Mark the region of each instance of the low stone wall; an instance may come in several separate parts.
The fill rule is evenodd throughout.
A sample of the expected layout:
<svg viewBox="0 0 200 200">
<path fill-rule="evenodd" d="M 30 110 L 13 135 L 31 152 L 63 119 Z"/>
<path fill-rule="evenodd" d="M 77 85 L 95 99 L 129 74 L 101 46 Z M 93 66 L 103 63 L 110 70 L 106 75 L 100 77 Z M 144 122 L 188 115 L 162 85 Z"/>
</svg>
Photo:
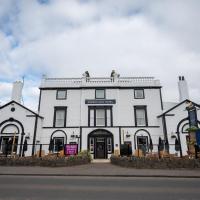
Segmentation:
<svg viewBox="0 0 200 200">
<path fill-rule="evenodd" d="M 23 157 L 13 158 L 9 158 L 3 157 L 5 158 L 0 158 L 0 166 L 37 166 L 56 167 L 73 166 L 78 165 L 87 164 L 91 162 L 91 158 L 88 156 L 87 155 L 81 156 L 77 155 L 79 156 L 61 157 L 40 157 L 42 158 L 36 157 Z"/>
<path fill-rule="evenodd" d="M 200 169 L 200 159 L 195 159 L 177 158 L 160 158 L 162 159 L 154 158 L 147 158 L 129 157 L 125 157 L 111 156 L 111 163 L 115 165 L 118 165 L 124 167 L 128 167 L 142 169 L 175 169 L 179 168 L 194 169 Z"/>
</svg>

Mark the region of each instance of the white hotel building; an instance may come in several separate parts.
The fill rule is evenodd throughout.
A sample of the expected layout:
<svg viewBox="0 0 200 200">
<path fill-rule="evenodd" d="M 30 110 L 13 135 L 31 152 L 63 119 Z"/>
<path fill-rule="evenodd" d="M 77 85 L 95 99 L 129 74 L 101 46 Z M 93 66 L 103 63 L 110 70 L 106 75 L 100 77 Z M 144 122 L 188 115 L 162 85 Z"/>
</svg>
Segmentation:
<svg viewBox="0 0 200 200">
<path fill-rule="evenodd" d="M 29 144 L 49 144 L 52 139 L 55 145 L 54 152 L 62 149 L 64 144 L 77 143 L 79 147 L 79 151 L 84 150 L 89 150 L 94 159 L 109 158 L 115 150 L 119 151 L 121 144 L 127 143 L 131 144 L 133 154 L 141 146 L 145 146 L 148 152 L 150 141 L 155 145 L 152 151 L 157 152 L 157 146 L 159 137 L 164 141 L 168 140 L 169 144 L 175 144 L 174 135 L 178 138 L 182 147 L 180 152 L 183 156 L 187 154 L 187 134 L 186 129 L 189 125 L 188 113 L 185 108 L 188 101 L 188 93 L 187 84 L 183 77 L 179 77 L 179 83 L 180 103 L 169 103 L 163 102 L 160 81 L 150 77 L 120 77 L 115 71 L 110 77 L 100 78 L 89 77 L 86 72 L 81 78 L 51 78 L 43 77 L 40 87 L 40 94 L 39 99 L 38 112 L 34 112 L 22 105 L 20 101 L 21 95 L 20 82 L 15 83 L 12 101 L 0 107 L 0 145 L 2 146 L 9 137 L 13 137 L 13 134 L 17 135 L 17 142 L 20 147 L 16 150 L 19 155 L 21 152 L 23 143 L 26 137 Z M 35 154 L 36 150 L 33 145 L 33 148 L 29 148 L 25 155 Z M 48 151 L 48 145 L 44 145 L 42 148 L 47 155 Z M 170 154 L 175 152 L 174 146 L 170 145 Z M 197 118 L 200 119 L 200 112 L 197 108 Z M 200 107 L 198 104 L 193 103 L 196 108 Z"/>
</svg>

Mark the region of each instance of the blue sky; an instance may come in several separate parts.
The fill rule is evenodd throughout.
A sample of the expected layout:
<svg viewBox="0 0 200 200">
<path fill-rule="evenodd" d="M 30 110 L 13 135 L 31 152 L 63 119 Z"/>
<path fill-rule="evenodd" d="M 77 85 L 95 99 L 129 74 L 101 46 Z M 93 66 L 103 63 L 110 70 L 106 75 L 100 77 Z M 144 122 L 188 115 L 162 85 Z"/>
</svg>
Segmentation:
<svg viewBox="0 0 200 200">
<path fill-rule="evenodd" d="M 34 109 L 37 108 L 40 81 L 43 73 L 50 77 L 80 77 L 84 71 L 88 70 L 92 76 L 109 76 L 113 68 L 123 76 L 154 76 L 162 81 L 164 101 L 178 101 L 177 76 L 184 75 L 187 79 L 190 91 L 190 98 L 200 104 L 200 86 L 199 82 L 200 68 L 200 39 L 199 41 L 200 29 L 199 23 L 200 15 L 200 1 L 196 0 L 103 0 L 20 0 L 0 0 L 0 99 L 1 105 L 10 100 L 11 86 L 13 81 L 20 80 L 25 76 L 25 84 L 23 92 L 23 97 L 25 105 Z"/>
</svg>

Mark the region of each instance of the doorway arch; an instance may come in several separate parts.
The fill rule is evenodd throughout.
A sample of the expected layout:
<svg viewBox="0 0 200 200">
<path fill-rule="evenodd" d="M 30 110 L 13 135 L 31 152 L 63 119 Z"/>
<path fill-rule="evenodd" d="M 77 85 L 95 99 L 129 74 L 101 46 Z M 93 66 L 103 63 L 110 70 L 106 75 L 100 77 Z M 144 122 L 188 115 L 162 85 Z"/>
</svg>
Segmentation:
<svg viewBox="0 0 200 200">
<path fill-rule="evenodd" d="M 14 147 L 14 151 L 21 156 L 22 154 L 22 149 L 24 138 L 25 133 L 24 132 L 24 128 L 23 124 L 19 121 L 13 118 L 10 118 L 6 120 L 1 122 L 0 125 L 0 149 L 4 151 L 2 148 L 7 146 L 9 142 L 10 139 L 11 141 L 10 143 L 14 142 L 13 141 L 13 139 L 15 144 Z"/>
<path fill-rule="evenodd" d="M 94 159 L 107 159 L 110 153 L 111 154 L 112 154 L 114 150 L 114 146 L 113 135 L 110 131 L 103 129 L 97 129 L 88 134 L 88 150 L 89 150 L 91 154 L 93 154 Z"/>
</svg>

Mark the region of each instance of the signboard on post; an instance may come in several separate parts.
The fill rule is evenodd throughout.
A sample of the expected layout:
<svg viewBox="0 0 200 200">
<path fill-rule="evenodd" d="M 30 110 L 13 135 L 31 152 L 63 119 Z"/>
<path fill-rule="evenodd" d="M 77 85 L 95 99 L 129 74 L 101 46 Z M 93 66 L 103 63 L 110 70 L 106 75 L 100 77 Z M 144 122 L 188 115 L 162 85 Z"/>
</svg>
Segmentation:
<svg viewBox="0 0 200 200">
<path fill-rule="evenodd" d="M 65 155 L 69 155 L 67 156 L 73 155 L 77 155 L 78 151 L 78 144 L 66 144 L 64 149 Z"/>
</svg>

